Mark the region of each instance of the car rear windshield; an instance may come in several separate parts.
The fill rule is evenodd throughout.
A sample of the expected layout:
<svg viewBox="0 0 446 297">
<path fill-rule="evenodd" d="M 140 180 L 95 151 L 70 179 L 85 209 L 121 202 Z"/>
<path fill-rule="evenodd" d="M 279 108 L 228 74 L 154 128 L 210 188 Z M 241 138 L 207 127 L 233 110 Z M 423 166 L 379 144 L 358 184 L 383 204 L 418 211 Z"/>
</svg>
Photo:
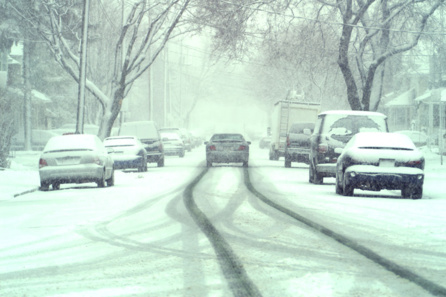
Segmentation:
<svg viewBox="0 0 446 297">
<path fill-rule="evenodd" d="M 322 133 L 326 133 L 330 135 L 353 135 L 359 132 L 387 132 L 387 127 L 385 117 L 380 116 L 366 115 L 368 116 L 360 115 L 347 115 L 337 114 L 335 115 L 326 116 L 324 120 L 323 130 Z"/>
<path fill-rule="evenodd" d="M 212 136 L 211 141 L 244 141 L 244 139 L 242 135 L 238 134 L 217 134 Z"/>
</svg>

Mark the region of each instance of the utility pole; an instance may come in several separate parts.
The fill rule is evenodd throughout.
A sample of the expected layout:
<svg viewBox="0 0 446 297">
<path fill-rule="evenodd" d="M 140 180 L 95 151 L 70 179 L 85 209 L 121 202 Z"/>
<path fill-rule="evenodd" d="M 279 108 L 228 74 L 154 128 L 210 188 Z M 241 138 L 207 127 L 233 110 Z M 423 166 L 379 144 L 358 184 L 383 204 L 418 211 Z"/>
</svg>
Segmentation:
<svg viewBox="0 0 446 297">
<path fill-rule="evenodd" d="M 86 74 L 87 50 L 88 29 L 89 17 L 89 6 L 90 0 L 84 0 L 83 3 L 82 30 L 81 50 L 80 61 L 79 81 L 78 96 L 77 122 L 76 130 L 75 134 L 83 134 L 84 122 L 85 96 Z"/>
</svg>

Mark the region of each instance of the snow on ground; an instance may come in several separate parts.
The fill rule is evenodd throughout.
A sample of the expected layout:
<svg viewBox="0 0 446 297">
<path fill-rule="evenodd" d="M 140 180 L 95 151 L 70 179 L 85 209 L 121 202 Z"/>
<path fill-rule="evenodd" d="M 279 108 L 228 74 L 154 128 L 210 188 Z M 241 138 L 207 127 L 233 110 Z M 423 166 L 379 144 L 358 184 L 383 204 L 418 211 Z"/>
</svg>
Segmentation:
<svg viewBox="0 0 446 297">
<path fill-rule="evenodd" d="M 168 158 L 164 168 L 149 167 L 149 173 L 117 173 L 116 187 L 99 189 L 93 183 L 76 187 L 62 185 L 60 191 L 38 192 L 29 195 L 19 195 L 39 187 L 38 166 L 39 152 L 18 152 L 12 162 L 11 169 L 0 171 L 0 204 L 6 201 L 4 211 L 8 211 L 7 221 L 3 221 L 2 237 L 11 239 L 4 249 L 0 272 L 8 276 L 8 288 L 16 288 L 18 292 L 32 292 L 31 296 L 176 296 L 226 296 L 229 292 L 219 272 L 216 259 L 208 242 L 187 215 L 182 204 L 181 191 L 168 195 L 170 181 L 188 182 L 204 168 L 204 147 L 183 158 Z M 226 237 L 235 252 L 242 260 L 248 273 L 265 296 L 428 296 L 423 290 L 370 263 L 344 247 L 333 245 L 332 241 L 278 213 L 256 200 L 243 188 L 240 168 L 222 165 L 212 168 L 197 188 L 197 203 Z M 422 200 L 400 199 L 399 191 L 368 192 L 355 190 L 355 197 L 345 197 L 334 194 L 334 179 L 326 179 L 323 186 L 308 184 L 308 165 L 293 163 L 293 168 L 284 168 L 283 160 L 269 161 L 267 150 L 258 150 L 253 144 L 249 171 L 256 188 L 269 197 L 274 197 L 281 204 L 369 247 L 439 284 L 444 284 L 444 261 L 446 233 L 444 210 L 446 206 L 444 183 L 446 176 L 446 164 L 441 164 L 440 156 L 428 149 L 424 150 L 426 161 L 424 195 Z M 75 269 L 84 267 L 92 270 L 85 274 Z M 401 293 L 400 287 L 408 289 L 407 294 Z M 78 287 L 81 281 L 89 285 Z M 153 276 L 146 271 L 157 271 Z M 133 195 L 122 196 L 131 191 Z M 42 274 L 35 276 L 33 270 Z M 12 203 L 16 198 L 21 203 Z M 61 268 L 53 273 L 55 267 Z"/>
</svg>

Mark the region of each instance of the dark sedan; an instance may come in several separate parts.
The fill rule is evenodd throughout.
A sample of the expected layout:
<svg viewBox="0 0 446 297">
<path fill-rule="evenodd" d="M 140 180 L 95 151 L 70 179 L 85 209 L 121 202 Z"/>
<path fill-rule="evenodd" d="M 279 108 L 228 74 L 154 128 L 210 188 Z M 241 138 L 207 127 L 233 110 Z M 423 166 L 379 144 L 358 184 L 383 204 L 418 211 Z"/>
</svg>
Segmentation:
<svg viewBox="0 0 446 297">
<path fill-rule="evenodd" d="M 248 167 L 249 155 L 249 146 L 251 143 L 250 141 L 246 141 L 242 134 L 238 134 L 223 133 L 219 134 L 214 134 L 210 139 L 210 140 L 204 143 L 206 146 L 206 162 L 208 167 L 211 167 L 213 163 L 242 163 L 244 167 Z"/>
<path fill-rule="evenodd" d="M 104 140 L 105 147 L 109 149 L 109 153 L 112 157 L 114 161 L 114 165 L 115 169 L 136 169 L 140 172 L 144 172 L 147 171 L 147 153 L 144 146 L 138 138 L 134 136 L 116 136 L 112 137 L 109 137 Z"/>
<path fill-rule="evenodd" d="M 343 150 L 337 161 L 336 188 L 336 193 L 348 196 L 352 196 L 355 188 L 373 191 L 380 191 L 381 189 L 396 190 L 401 190 L 401 194 L 405 198 L 419 199 L 422 197 L 424 177 L 424 167 L 425 161 L 423 155 L 416 147 L 410 138 L 405 135 L 397 133 L 375 132 L 362 132 L 355 135 L 347 144 Z"/>
</svg>

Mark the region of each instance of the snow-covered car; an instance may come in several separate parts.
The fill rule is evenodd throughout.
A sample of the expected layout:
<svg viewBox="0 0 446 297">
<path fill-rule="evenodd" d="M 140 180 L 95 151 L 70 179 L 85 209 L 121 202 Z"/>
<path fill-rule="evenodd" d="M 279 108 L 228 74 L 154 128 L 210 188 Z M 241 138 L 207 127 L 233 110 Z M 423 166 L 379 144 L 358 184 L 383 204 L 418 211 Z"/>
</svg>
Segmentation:
<svg viewBox="0 0 446 297">
<path fill-rule="evenodd" d="M 237 163 L 242 162 L 244 167 L 248 167 L 249 155 L 249 146 L 251 143 L 250 141 L 246 141 L 242 134 L 221 133 L 215 134 L 209 139 L 211 140 L 205 142 L 206 148 L 206 161 L 207 167 L 211 167 L 213 163 Z"/>
<path fill-rule="evenodd" d="M 82 134 L 65 135 L 52 137 L 47 143 L 39 159 L 40 190 L 47 190 L 51 184 L 54 190 L 59 189 L 61 184 L 70 183 L 82 183 L 93 182 L 97 183 L 98 187 L 110 186 L 114 186 L 114 174 L 113 159 L 108 153 L 102 141 L 96 135 Z"/>
<path fill-rule="evenodd" d="M 114 161 L 114 169 L 138 169 L 139 172 L 147 172 L 147 153 L 141 141 L 137 137 L 133 136 L 115 136 L 113 137 L 109 137 L 104 140 L 104 145 L 107 149 L 109 153 L 112 157 Z"/>
<path fill-rule="evenodd" d="M 76 123 L 71 123 L 69 124 L 64 124 L 59 128 L 51 130 L 58 135 L 69 134 L 74 134 L 77 126 Z M 84 129 L 83 133 L 88 134 L 97 135 L 99 130 L 99 126 L 92 124 L 84 124 L 83 129 Z"/>
<path fill-rule="evenodd" d="M 173 155 L 178 156 L 181 158 L 185 156 L 185 145 L 181 137 L 178 133 L 168 132 L 161 132 L 161 138 L 163 143 L 165 156 L 166 155 Z"/>
<path fill-rule="evenodd" d="M 425 160 L 422 152 L 418 150 L 412 141 L 408 136 L 397 133 L 375 132 L 361 132 L 352 137 L 343 150 L 337 161 L 336 180 L 336 193 L 348 196 L 352 196 L 355 188 L 373 191 L 379 191 L 383 189 L 394 190 L 401 190 L 402 197 L 406 198 L 419 199 L 422 197 L 424 178 L 424 170 Z"/>
<path fill-rule="evenodd" d="M 172 133 L 176 133 L 180 136 L 184 143 L 185 147 L 185 149 L 189 152 L 191 151 L 192 147 L 190 136 L 189 132 L 185 129 L 184 128 L 170 127 L 163 127 L 159 129 L 160 133 L 162 132 L 165 133 L 169 132 Z"/>
</svg>

